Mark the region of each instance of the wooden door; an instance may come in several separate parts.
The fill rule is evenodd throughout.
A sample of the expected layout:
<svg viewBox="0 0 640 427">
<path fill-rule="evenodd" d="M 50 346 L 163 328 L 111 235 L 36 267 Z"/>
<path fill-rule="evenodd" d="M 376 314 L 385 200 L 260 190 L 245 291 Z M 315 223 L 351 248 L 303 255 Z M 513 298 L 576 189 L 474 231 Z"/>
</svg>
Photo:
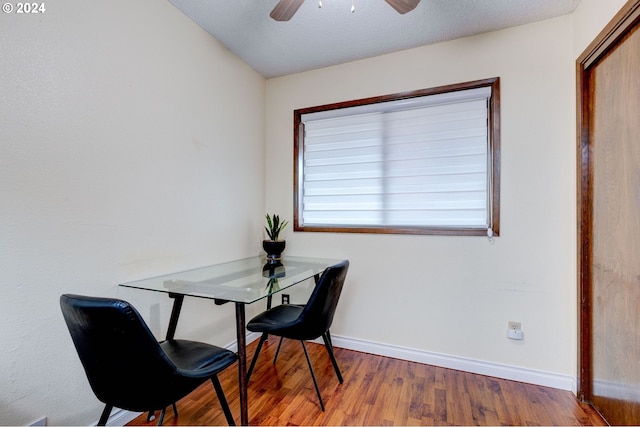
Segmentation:
<svg viewBox="0 0 640 427">
<path fill-rule="evenodd" d="M 579 60 L 579 79 L 581 95 L 580 182 L 580 265 L 581 315 L 580 396 L 592 403 L 612 425 L 640 425 L 640 24 L 640 0 L 629 1 L 605 32 Z"/>
</svg>

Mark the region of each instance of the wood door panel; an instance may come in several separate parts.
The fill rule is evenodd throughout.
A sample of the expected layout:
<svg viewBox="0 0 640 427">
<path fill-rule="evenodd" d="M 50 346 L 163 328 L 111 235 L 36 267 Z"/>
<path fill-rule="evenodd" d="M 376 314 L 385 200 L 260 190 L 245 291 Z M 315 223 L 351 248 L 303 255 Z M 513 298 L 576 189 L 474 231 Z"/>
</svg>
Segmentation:
<svg viewBox="0 0 640 427">
<path fill-rule="evenodd" d="M 640 32 L 635 26 L 593 69 L 590 82 L 593 98 L 590 133 L 592 152 L 593 189 L 592 224 L 592 356 L 592 401 L 612 425 L 640 424 L 640 335 L 638 328 L 640 321 Z"/>
</svg>

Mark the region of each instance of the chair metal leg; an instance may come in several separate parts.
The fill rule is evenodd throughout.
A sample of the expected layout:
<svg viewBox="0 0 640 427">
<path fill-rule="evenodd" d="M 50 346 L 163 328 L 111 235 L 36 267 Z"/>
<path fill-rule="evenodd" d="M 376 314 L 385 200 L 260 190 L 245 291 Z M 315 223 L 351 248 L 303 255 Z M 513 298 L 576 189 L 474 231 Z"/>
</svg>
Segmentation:
<svg viewBox="0 0 640 427">
<path fill-rule="evenodd" d="M 260 338 L 260 339 L 253 357 L 252 360 L 250 367 L 247 373 L 247 383 L 249 382 L 250 378 L 255 366 L 257 360 L 261 349 L 269 334 L 265 333 L 264 332 Z"/>
<path fill-rule="evenodd" d="M 305 343 L 301 340 L 302 345 L 307 361 L 310 371 L 314 384 L 319 400 L 321 408 L 324 413 L 325 409 L 320 392 L 316 379 L 311 363 L 307 350 Z"/>
<path fill-rule="evenodd" d="M 100 426 L 105 426 L 107 422 L 113 408 L 113 405 L 106 404 L 105 408 L 104 408 L 100 418 L 97 425 Z"/>
<path fill-rule="evenodd" d="M 215 390 L 228 423 L 231 426 L 235 426 L 236 424 L 231 412 L 223 390 L 216 374 L 211 379 Z"/>
<path fill-rule="evenodd" d="M 164 417 L 165 416 L 166 408 L 163 408 L 161 411 L 160 416 L 158 421 L 157 426 L 162 426 Z"/>
<path fill-rule="evenodd" d="M 174 413 L 174 417 L 177 417 L 178 415 L 177 407 L 175 401 L 172 405 Z"/>
<path fill-rule="evenodd" d="M 273 363 L 275 366 L 277 359 L 283 340 L 283 337 L 280 337 L 279 343 L 274 357 Z"/>
<path fill-rule="evenodd" d="M 328 330 L 326 333 L 322 335 L 325 345 L 333 366 L 338 378 L 340 383 L 343 383 L 343 378 L 334 355 L 333 348 Z"/>
</svg>

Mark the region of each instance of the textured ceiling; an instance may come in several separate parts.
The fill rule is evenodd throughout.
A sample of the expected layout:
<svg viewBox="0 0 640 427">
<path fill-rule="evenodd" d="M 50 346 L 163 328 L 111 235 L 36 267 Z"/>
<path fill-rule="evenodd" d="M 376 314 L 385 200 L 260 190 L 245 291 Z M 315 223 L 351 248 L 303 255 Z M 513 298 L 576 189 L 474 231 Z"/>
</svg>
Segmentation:
<svg viewBox="0 0 640 427">
<path fill-rule="evenodd" d="M 570 13 L 576 8 L 581 0 L 422 0 L 415 10 L 401 16 L 383 0 L 322 0 L 322 8 L 318 8 L 318 0 L 306 0 L 290 21 L 276 22 L 268 16 L 279 0 L 168 0 L 176 7 L 266 78 L 275 77 L 351 61 L 538 21 Z M 352 1 L 356 11 L 351 14 Z"/>
</svg>

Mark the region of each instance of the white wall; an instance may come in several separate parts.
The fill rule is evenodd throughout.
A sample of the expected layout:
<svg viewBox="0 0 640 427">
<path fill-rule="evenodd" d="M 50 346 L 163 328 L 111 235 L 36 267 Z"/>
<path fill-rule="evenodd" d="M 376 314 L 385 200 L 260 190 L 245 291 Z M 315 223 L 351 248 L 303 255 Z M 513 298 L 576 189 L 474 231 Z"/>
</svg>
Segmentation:
<svg viewBox="0 0 640 427">
<path fill-rule="evenodd" d="M 574 21 L 574 55 L 576 59 L 581 55 L 589 45 L 627 2 L 631 3 L 634 0 L 609 0 L 605 1 L 599 0 L 581 0 L 580 4 L 573 13 Z"/>
<path fill-rule="evenodd" d="M 86 425 L 99 417 L 102 407 L 90 389 L 61 316 L 57 297 L 65 292 L 124 297 L 136 301 L 143 315 L 150 317 L 150 303 L 165 316 L 170 302 L 166 296 L 116 289 L 117 283 L 255 254 L 260 250 L 265 201 L 264 173 L 265 80 L 164 0 L 111 1 L 59 0 L 45 3 L 47 11 L 40 15 L 0 14 L 0 343 L 0 425 L 25 425 L 44 415 L 54 425 Z M 235 339 L 232 307 L 218 307 L 203 301 L 187 301 L 179 333 L 226 345 Z M 167 323 L 157 317 L 150 320 L 157 330 Z M 230 325 L 220 332 L 220 324 Z"/>
<path fill-rule="evenodd" d="M 618 9 L 593 0 L 578 14 L 336 66 L 267 81 L 267 154 L 270 160 L 267 172 L 267 200 L 269 209 L 293 216 L 293 198 L 290 191 L 293 185 L 292 156 L 281 155 L 292 150 L 292 110 L 299 108 L 493 77 L 501 77 L 501 235 L 492 243 L 481 237 L 371 235 L 288 232 L 288 250 L 300 254 L 347 258 L 352 260 L 347 284 L 332 333 L 336 336 L 365 340 L 431 354 L 467 360 L 569 379 L 575 388 L 577 344 L 575 61 L 584 44 L 590 41 Z M 522 321 L 525 339 L 515 342 L 506 338 L 507 321 Z"/>
</svg>

